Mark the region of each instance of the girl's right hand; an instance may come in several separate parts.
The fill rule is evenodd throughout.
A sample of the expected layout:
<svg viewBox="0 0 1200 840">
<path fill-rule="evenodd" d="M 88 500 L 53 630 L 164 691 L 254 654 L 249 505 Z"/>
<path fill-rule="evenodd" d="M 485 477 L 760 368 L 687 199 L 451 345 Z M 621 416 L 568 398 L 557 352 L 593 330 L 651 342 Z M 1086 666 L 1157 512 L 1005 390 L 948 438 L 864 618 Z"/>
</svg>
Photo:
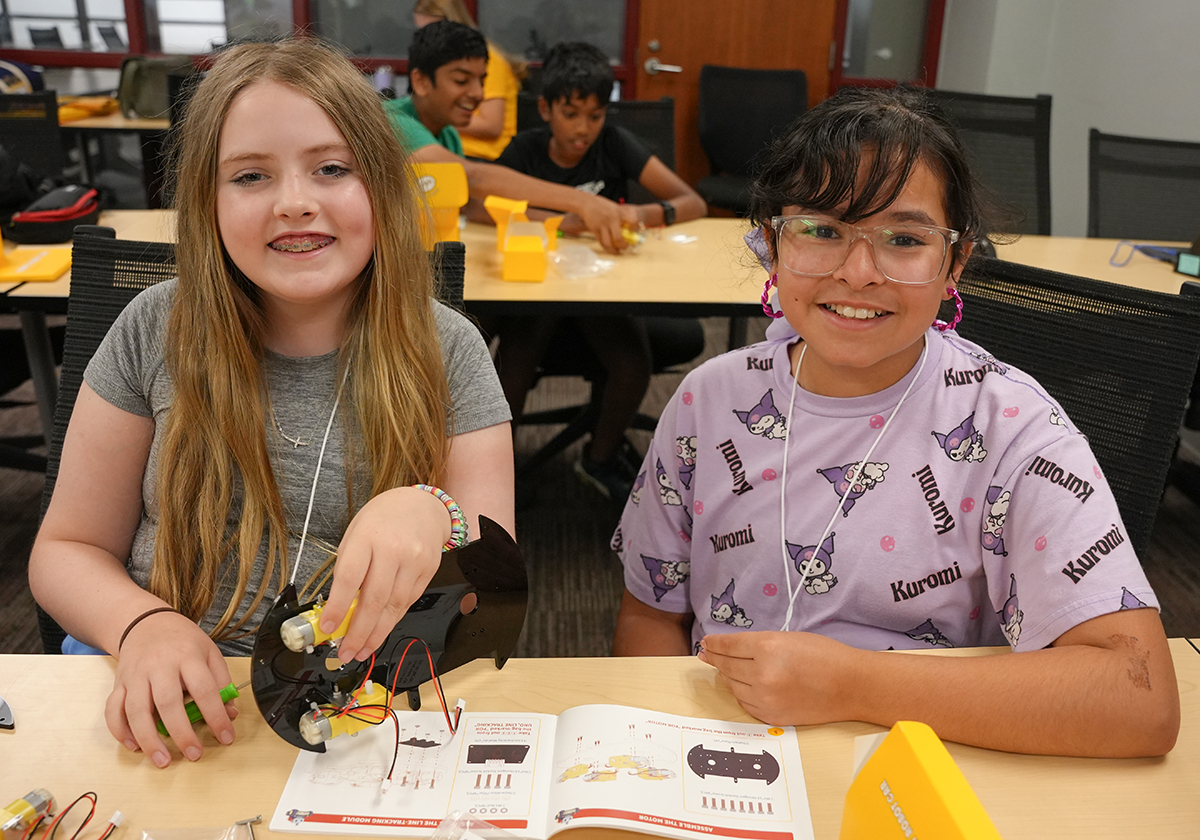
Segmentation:
<svg viewBox="0 0 1200 840">
<path fill-rule="evenodd" d="M 236 708 L 221 701 L 219 692 L 232 681 L 224 659 L 216 645 L 195 622 L 180 614 L 164 612 L 150 617 L 136 625 L 128 634 L 120 650 L 114 688 L 106 703 L 105 716 L 107 725 L 113 736 L 131 750 L 145 752 L 157 767 L 168 767 L 172 755 L 155 727 L 160 718 L 185 758 L 195 761 L 201 757 L 204 749 L 185 711 L 185 692 L 195 701 L 206 723 L 222 744 L 230 744 L 234 738 L 232 719 L 237 713 Z"/>
</svg>

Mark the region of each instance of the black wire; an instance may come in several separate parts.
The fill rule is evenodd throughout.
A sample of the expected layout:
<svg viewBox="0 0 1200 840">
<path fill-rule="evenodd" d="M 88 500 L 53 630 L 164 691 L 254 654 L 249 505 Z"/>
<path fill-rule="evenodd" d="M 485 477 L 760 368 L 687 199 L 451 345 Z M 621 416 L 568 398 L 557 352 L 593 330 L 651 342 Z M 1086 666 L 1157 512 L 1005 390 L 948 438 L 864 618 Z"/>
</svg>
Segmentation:
<svg viewBox="0 0 1200 840">
<path fill-rule="evenodd" d="M 69 840 L 75 840 L 94 815 L 97 803 L 97 794 L 91 790 L 81 795 L 57 815 L 48 835 L 43 840 L 54 840 L 61 820 L 77 804 L 84 799 L 90 797 L 91 803 L 91 808 L 88 815 L 79 826 Z"/>
</svg>

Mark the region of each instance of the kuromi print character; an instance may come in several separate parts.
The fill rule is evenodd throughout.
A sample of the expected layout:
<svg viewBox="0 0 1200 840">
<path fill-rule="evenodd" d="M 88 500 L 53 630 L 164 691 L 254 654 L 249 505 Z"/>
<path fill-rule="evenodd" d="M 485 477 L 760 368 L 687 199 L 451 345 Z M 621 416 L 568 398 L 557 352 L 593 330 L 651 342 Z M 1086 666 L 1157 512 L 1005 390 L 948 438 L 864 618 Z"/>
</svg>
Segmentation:
<svg viewBox="0 0 1200 840">
<path fill-rule="evenodd" d="M 690 561 L 665 561 L 642 554 L 641 557 L 643 564 L 650 575 L 656 602 L 660 601 L 665 594 L 688 578 L 690 571 Z"/>
<path fill-rule="evenodd" d="M 803 585 L 808 594 L 817 595 L 827 593 L 837 584 L 837 579 L 829 570 L 832 560 L 836 532 L 832 532 L 820 546 L 799 546 L 784 541 L 788 551 L 798 571 L 804 580 Z"/>
<path fill-rule="evenodd" d="M 847 516 L 858 498 L 884 480 L 888 464 L 869 462 L 862 465 L 861 471 L 858 463 L 847 464 L 842 466 L 816 470 L 832 484 L 838 498 L 843 498 L 842 509 L 843 516 Z"/>
<path fill-rule="evenodd" d="M 973 422 L 974 412 L 972 412 L 959 426 L 945 434 L 940 433 L 935 431 L 931 433 L 948 457 L 953 461 L 982 462 L 987 455 L 982 434 L 975 429 Z"/>
<path fill-rule="evenodd" d="M 664 505 L 674 506 L 678 506 L 682 505 L 682 499 L 677 489 L 671 481 L 663 466 L 661 459 L 656 461 L 656 475 L 659 491 L 660 499 Z"/>
<path fill-rule="evenodd" d="M 1023 613 L 1019 608 L 1019 604 L 1016 592 L 1015 576 L 1010 573 L 1010 595 L 998 613 L 1002 626 L 1003 631 L 1009 640 L 1011 645 L 1016 646 L 1020 636 Z"/>
<path fill-rule="evenodd" d="M 690 489 L 692 475 L 695 469 L 696 451 L 696 440 L 695 436 L 686 437 L 682 436 L 676 438 L 676 452 L 679 463 L 679 479 L 684 488 Z"/>
<path fill-rule="evenodd" d="M 768 389 L 757 405 L 747 411 L 739 411 L 735 409 L 733 412 L 752 434 L 762 436 L 768 439 L 782 440 L 787 437 L 786 420 L 774 405 L 772 389 Z"/>
<path fill-rule="evenodd" d="M 734 627 L 747 628 L 753 626 L 753 621 L 747 617 L 743 609 L 734 602 L 734 581 L 731 579 L 728 585 L 719 597 L 710 595 L 711 601 L 711 614 L 713 619 Z"/>
<path fill-rule="evenodd" d="M 1049 422 L 1054 425 L 1066 427 L 1066 423 L 1059 412 L 1057 408 L 1051 408 L 1049 419 Z"/>
<path fill-rule="evenodd" d="M 905 632 L 906 635 L 917 641 L 923 641 L 933 646 L 953 647 L 953 645 L 933 623 L 931 619 L 927 619 L 926 621 L 911 630 Z"/>
<path fill-rule="evenodd" d="M 990 486 L 987 492 L 986 499 L 988 505 L 983 522 L 982 546 L 997 555 L 1007 556 L 1002 538 L 1002 534 L 1010 499 L 1010 492 L 997 486 Z"/>
<path fill-rule="evenodd" d="M 640 504 L 643 489 L 645 485 L 646 471 L 642 470 L 637 476 L 631 488 L 630 498 L 635 506 Z"/>
<path fill-rule="evenodd" d="M 1136 609 L 1149 606 L 1134 595 L 1126 588 L 1122 586 L 1122 594 L 1119 610 Z"/>
</svg>

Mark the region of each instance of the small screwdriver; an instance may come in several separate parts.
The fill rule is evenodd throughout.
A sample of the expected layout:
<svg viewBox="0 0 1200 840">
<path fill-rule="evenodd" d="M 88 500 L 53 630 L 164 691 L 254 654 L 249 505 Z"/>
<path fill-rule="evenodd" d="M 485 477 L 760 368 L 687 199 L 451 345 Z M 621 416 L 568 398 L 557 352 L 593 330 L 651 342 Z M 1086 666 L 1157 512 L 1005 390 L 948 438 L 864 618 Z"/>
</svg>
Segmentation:
<svg viewBox="0 0 1200 840">
<path fill-rule="evenodd" d="M 238 685 L 231 684 L 220 690 L 219 696 L 224 704 L 240 696 L 240 689 L 244 688 L 250 684 L 249 680 Z M 194 724 L 202 720 L 203 716 L 195 701 L 188 701 L 185 705 L 185 710 L 190 722 Z M 164 723 L 160 719 L 157 724 L 158 733 L 165 736 L 169 735 Z"/>
</svg>

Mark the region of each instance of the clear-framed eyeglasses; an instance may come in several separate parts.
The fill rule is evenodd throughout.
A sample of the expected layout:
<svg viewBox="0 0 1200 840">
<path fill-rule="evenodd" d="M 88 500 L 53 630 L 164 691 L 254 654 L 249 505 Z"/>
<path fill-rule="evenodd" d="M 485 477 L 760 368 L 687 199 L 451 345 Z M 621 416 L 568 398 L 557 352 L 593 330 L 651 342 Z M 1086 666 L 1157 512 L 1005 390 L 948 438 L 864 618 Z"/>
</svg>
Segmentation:
<svg viewBox="0 0 1200 840">
<path fill-rule="evenodd" d="M 776 237 L 776 248 L 780 263 L 796 274 L 818 277 L 831 274 L 844 264 L 854 242 L 861 238 L 867 240 L 877 268 L 889 281 L 904 285 L 925 285 L 936 281 L 944 270 L 951 248 L 961 237 L 960 232 L 946 228 L 908 222 L 865 228 L 827 217 L 807 215 L 774 216 L 771 221 Z"/>
</svg>

